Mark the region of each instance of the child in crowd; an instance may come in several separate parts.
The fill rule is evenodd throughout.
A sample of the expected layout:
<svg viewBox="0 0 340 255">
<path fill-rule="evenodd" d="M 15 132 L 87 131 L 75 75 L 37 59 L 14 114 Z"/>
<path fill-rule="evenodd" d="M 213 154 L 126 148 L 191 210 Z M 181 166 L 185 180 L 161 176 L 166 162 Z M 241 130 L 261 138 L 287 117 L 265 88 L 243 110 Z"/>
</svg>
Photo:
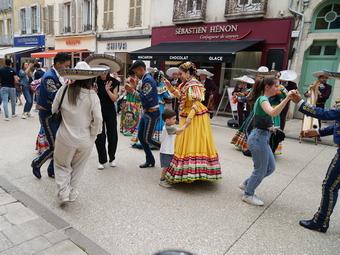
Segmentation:
<svg viewBox="0 0 340 255">
<path fill-rule="evenodd" d="M 184 131 L 186 124 L 182 128 L 178 128 L 175 126 L 176 122 L 176 112 L 169 109 L 165 109 L 162 117 L 165 123 L 162 133 L 160 137 L 161 146 L 160 151 L 160 161 L 162 169 L 163 169 L 161 174 L 160 181 L 159 185 L 165 188 L 170 188 L 171 184 L 165 179 L 165 174 L 166 170 L 170 165 L 171 162 L 174 155 L 175 139 L 177 135 Z"/>
</svg>

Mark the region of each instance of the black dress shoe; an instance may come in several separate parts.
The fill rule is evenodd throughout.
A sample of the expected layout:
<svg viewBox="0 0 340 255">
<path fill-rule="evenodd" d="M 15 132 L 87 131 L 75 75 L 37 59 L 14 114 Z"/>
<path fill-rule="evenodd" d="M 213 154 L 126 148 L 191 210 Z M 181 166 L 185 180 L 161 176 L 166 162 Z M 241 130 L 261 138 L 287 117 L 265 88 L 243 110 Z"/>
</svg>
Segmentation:
<svg viewBox="0 0 340 255">
<path fill-rule="evenodd" d="M 36 178 L 41 179 L 41 175 L 40 168 L 39 168 L 32 166 L 32 170 L 33 174 Z"/>
<path fill-rule="evenodd" d="M 326 233 L 328 228 L 328 227 L 321 226 L 317 224 L 312 220 L 301 220 L 299 223 L 301 226 L 310 230 L 319 231 L 317 232 Z"/>
<path fill-rule="evenodd" d="M 248 157 L 252 157 L 252 155 L 250 151 L 251 150 L 245 150 L 247 151 L 242 151 L 243 155 Z"/>
<path fill-rule="evenodd" d="M 47 169 L 48 175 L 50 178 L 55 178 L 54 169 L 49 168 Z"/>
<path fill-rule="evenodd" d="M 151 168 L 155 166 L 155 163 L 147 163 L 147 162 L 139 166 L 141 168 Z"/>
</svg>

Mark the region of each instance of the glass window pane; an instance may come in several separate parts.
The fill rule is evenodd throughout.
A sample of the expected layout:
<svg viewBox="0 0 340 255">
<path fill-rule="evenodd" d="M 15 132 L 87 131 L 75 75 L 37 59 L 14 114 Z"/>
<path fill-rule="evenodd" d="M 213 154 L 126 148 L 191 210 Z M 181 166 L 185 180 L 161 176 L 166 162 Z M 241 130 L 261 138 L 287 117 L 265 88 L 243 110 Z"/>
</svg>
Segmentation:
<svg viewBox="0 0 340 255">
<path fill-rule="evenodd" d="M 332 4 L 329 5 L 325 7 L 319 12 L 317 16 L 320 17 L 324 17 L 328 12 L 332 10 Z"/>
<path fill-rule="evenodd" d="M 112 29 L 113 27 L 113 12 L 111 12 L 107 15 L 109 15 L 108 26 L 109 29 Z"/>
<path fill-rule="evenodd" d="M 322 46 L 316 46 L 314 45 L 310 47 L 310 49 L 309 54 L 313 56 L 317 56 L 321 54 L 321 50 Z"/>
<path fill-rule="evenodd" d="M 329 46 L 325 46 L 324 56 L 325 55 L 329 55 L 327 56 L 332 55 L 336 55 L 337 47 L 336 45 L 333 45 Z"/>
<path fill-rule="evenodd" d="M 325 18 L 317 18 L 316 20 L 315 29 L 328 29 L 328 24 L 330 23 L 328 23 L 323 19 Z"/>
<path fill-rule="evenodd" d="M 340 15 L 336 20 L 331 23 L 330 24 L 330 29 L 340 29 Z"/>
<path fill-rule="evenodd" d="M 334 4 L 333 11 L 335 11 L 339 16 L 340 14 L 340 4 Z"/>
</svg>

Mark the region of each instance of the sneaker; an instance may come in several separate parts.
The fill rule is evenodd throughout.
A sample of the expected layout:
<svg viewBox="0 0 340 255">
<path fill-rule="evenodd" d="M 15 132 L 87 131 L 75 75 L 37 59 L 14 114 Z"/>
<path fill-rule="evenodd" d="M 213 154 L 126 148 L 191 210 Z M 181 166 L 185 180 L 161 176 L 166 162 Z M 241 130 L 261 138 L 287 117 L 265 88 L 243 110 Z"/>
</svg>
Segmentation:
<svg viewBox="0 0 340 255">
<path fill-rule="evenodd" d="M 265 203 L 261 200 L 255 195 L 251 196 L 245 195 L 243 195 L 242 200 L 243 201 L 251 205 L 258 206 L 263 206 L 264 204 Z"/>
<path fill-rule="evenodd" d="M 32 114 L 30 113 L 25 114 L 28 116 L 26 117 L 30 117 L 28 118 L 32 117 Z"/>
<path fill-rule="evenodd" d="M 98 164 L 97 169 L 99 170 L 103 170 L 104 169 L 104 165 L 102 164 Z"/>
<path fill-rule="evenodd" d="M 23 119 L 27 119 L 28 116 L 27 113 L 23 113 L 21 118 Z"/>
<path fill-rule="evenodd" d="M 116 167 L 117 165 L 115 161 L 112 161 L 110 164 L 111 167 Z"/>
<path fill-rule="evenodd" d="M 13 118 L 15 118 L 19 116 L 17 114 L 13 114 L 12 117 Z"/>
<path fill-rule="evenodd" d="M 246 185 L 242 182 L 239 186 L 239 189 L 243 191 L 246 189 Z"/>
<path fill-rule="evenodd" d="M 171 188 L 172 186 L 168 181 L 164 179 L 165 180 L 160 180 L 159 185 L 164 188 Z"/>
<path fill-rule="evenodd" d="M 75 202 L 79 194 L 79 192 L 75 190 L 72 190 L 70 194 L 69 201 L 71 202 Z"/>
<path fill-rule="evenodd" d="M 10 121 L 10 119 L 8 118 L 4 118 L 4 121 Z"/>
</svg>

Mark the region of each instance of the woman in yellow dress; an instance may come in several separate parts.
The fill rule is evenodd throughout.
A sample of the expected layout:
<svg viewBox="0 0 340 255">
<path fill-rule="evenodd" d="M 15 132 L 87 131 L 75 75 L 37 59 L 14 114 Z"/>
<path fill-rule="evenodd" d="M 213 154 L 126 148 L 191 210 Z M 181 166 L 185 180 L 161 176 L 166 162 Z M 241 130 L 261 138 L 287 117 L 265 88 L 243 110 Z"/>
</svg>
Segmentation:
<svg viewBox="0 0 340 255">
<path fill-rule="evenodd" d="M 208 109 L 200 102 L 204 101 L 205 88 L 195 77 L 196 69 L 193 63 L 187 62 L 180 66 L 180 73 L 183 83 L 177 88 L 171 85 L 170 81 L 165 81 L 168 89 L 180 102 L 180 119 L 179 124 L 180 128 L 186 125 L 186 129 L 176 137 L 175 146 L 175 151 L 174 156 L 169 168 L 166 171 L 166 178 L 169 183 L 192 182 L 199 180 L 210 181 L 221 179 L 221 169 L 218 154 L 216 150 L 209 118 L 209 114 Z"/>
</svg>

